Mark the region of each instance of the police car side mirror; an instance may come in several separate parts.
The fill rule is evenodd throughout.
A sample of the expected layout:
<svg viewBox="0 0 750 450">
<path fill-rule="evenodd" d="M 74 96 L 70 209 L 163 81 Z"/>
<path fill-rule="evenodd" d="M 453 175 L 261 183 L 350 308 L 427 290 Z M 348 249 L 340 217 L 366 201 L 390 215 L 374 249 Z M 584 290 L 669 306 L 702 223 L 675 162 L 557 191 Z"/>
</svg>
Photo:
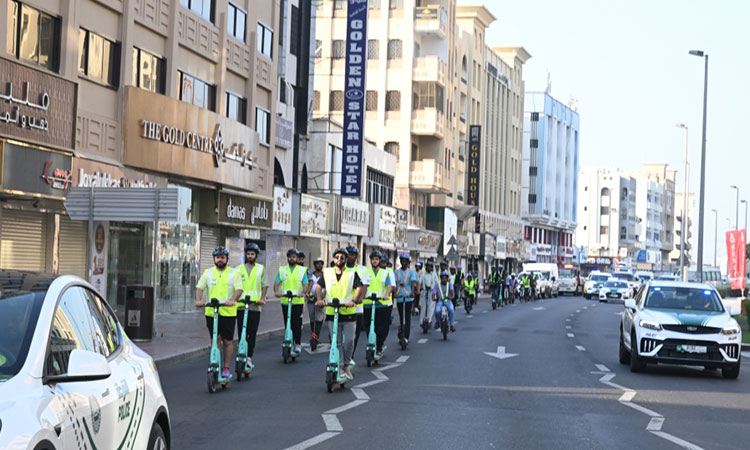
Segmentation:
<svg viewBox="0 0 750 450">
<path fill-rule="evenodd" d="M 110 377 L 111 373 L 107 359 L 99 353 L 80 349 L 74 349 L 70 355 L 67 374 L 62 375 L 46 376 L 44 379 L 45 384 L 52 383 L 83 382 L 101 380 Z"/>
<path fill-rule="evenodd" d="M 635 310 L 636 308 L 636 303 L 634 299 L 630 298 L 624 300 L 624 306 L 626 309 Z"/>
</svg>

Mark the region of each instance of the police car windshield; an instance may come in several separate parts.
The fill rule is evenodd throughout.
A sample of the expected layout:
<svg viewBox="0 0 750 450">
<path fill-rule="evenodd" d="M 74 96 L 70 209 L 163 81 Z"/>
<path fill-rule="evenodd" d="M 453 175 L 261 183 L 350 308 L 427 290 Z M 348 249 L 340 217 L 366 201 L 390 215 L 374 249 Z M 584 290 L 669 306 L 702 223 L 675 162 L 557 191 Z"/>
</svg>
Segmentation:
<svg viewBox="0 0 750 450">
<path fill-rule="evenodd" d="M 54 276 L 43 274 L 13 271 L 0 271 L 0 380 L 11 378 L 18 373 L 26 360 L 31 341 L 46 292 Z"/>
<path fill-rule="evenodd" d="M 689 311 L 712 312 L 721 312 L 725 311 L 720 299 L 714 290 L 710 289 L 705 289 L 681 287 L 655 287 L 649 290 L 645 303 L 645 308 L 652 308 L 669 309 Z"/>
<path fill-rule="evenodd" d="M 633 274 L 627 273 L 616 273 L 612 275 L 614 276 L 613 277 L 623 280 L 628 281 L 633 281 L 635 278 Z"/>
<path fill-rule="evenodd" d="M 575 277 L 575 274 L 573 270 L 571 269 L 562 269 L 558 271 L 561 278 L 571 278 Z"/>
<path fill-rule="evenodd" d="M 599 282 L 605 282 L 608 280 L 609 276 L 607 275 L 592 275 L 591 278 L 592 281 Z"/>
<path fill-rule="evenodd" d="M 612 281 L 608 281 L 605 285 L 605 287 L 610 288 L 627 288 L 627 283 L 621 281 L 617 281 L 613 280 Z"/>
</svg>

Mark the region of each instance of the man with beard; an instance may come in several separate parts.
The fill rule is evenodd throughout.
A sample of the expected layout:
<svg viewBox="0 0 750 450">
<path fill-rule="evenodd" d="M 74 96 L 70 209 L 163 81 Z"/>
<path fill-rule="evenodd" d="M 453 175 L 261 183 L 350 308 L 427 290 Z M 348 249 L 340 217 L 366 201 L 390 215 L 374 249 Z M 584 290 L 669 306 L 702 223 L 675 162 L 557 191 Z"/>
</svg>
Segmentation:
<svg viewBox="0 0 750 450">
<path fill-rule="evenodd" d="M 356 306 L 361 303 L 366 291 L 357 271 L 346 267 L 348 253 L 346 249 L 341 248 L 333 251 L 334 267 L 324 269 L 323 274 L 316 287 L 317 306 L 326 306 L 326 318 L 331 336 L 333 332 L 333 323 L 334 309 L 331 305 L 333 299 L 338 299 L 340 303 L 337 336 L 337 342 L 332 344 L 338 347 L 342 363 L 340 376 L 353 380 L 353 375 L 351 371 L 353 364 L 354 344 L 352 336 L 356 327 Z"/>
<path fill-rule="evenodd" d="M 349 245 L 351 246 L 346 247 L 347 254 L 346 267 L 350 272 L 354 272 L 358 275 L 360 280 L 365 287 L 368 285 L 369 281 L 367 275 L 367 267 L 357 263 L 358 255 L 358 247 Z M 356 327 L 354 335 L 354 345 L 353 352 L 356 352 L 356 349 L 361 332 L 364 330 L 363 315 L 363 307 L 361 301 L 356 307 Z"/>
<path fill-rule="evenodd" d="M 242 328 L 245 310 L 245 299 L 249 296 L 248 313 L 248 318 L 246 334 L 246 338 L 248 345 L 248 365 L 253 368 L 252 358 L 254 351 L 256 336 L 261 316 L 262 306 L 266 304 L 266 295 L 269 284 L 267 274 L 265 270 L 264 265 L 256 263 L 257 258 L 260 252 L 260 248 L 255 243 L 248 243 L 245 247 L 245 263 L 240 265 L 235 269 L 239 275 L 242 282 L 244 296 L 240 300 L 238 304 L 237 316 L 238 338 L 241 339 Z"/>
<path fill-rule="evenodd" d="M 376 336 L 376 359 L 381 359 L 385 348 L 384 343 L 387 337 L 390 321 L 392 306 L 391 294 L 395 287 L 395 283 L 392 274 L 380 267 L 382 259 L 382 254 L 378 251 L 374 251 L 369 254 L 372 267 L 368 270 L 369 286 L 368 284 L 366 295 L 363 301 L 364 309 L 364 327 L 365 335 L 369 336 L 372 313 L 372 308 L 375 307 L 375 321 L 374 325 Z M 375 296 L 376 300 L 374 302 L 371 296 Z"/>
<path fill-rule="evenodd" d="M 420 319 L 423 330 L 428 330 L 430 325 L 430 321 L 433 313 L 435 304 L 432 300 L 432 292 L 434 287 L 439 281 L 437 275 L 434 271 L 434 262 L 429 258 L 425 265 L 425 269 L 419 282 L 420 288 L 420 310 Z"/>
<path fill-rule="evenodd" d="M 316 306 L 316 301 L 314 293 L 308 298 L 308 309 L 311 331 L 311 339 L 310 344 L 312 349 L 320 343 L 320 332 L 322 327 L 322 323 L 325 318 L 325 306 Z M 313 262 L 313 270 L 309 275 L 312 287 L 317 286 L 318 282 L 323 277 L 323 272 L 324 260 L 321 258 L 316 258 Z"/>
<path fill-rule="evenodd" d="M 411 312 L 414 300 L 414 294 L 417 290 L 418 279 L 415 271 L 409 267 L 410 263 L 410 259 L 409 255 L 404 253 L 399 256 L 401 268 L 395 272 L 396 284 L 396 292 L 397 306 L 400 322 L 403 327 L 400 324 L 398 334 L 400 339 L 403 336 L 407 345 L 410 336 Z"/>
<path fill-rule="evenodd" d="M 207 290 L 207 300 L 216 299 L 223 306 L 219 306 L 218 330 L 220 341 L 220 348 L 223 348 L 223 359 L 224 363 L 222 367 L 221 376 L 225 378 L 232 377 L 229 369 L 233 358 L 233 341 L 236 312 L 236 303 L 243 293 L 242 281 L 233 268 L 227 266 L 229 251 L 221 245 L 212 251 L 215 267 L 206 269 L 199 280 L 196 288 L 195 307 L 205 306 L 206 323 L 210 336 L 213 337 L 214 307 L 206 306 L 207 302 L 202 301 L 203 292 Z"/>
<path fill-rule="evenodd" d="M 301 351 L 301 337 L 302 317 L 305 300 L 303 294 L 309 290 L 309 282 L 306 269 L 298 264 L 298 258 L 299 251 L 296 249 L 290 249 L 287 253 L 287 257 L 288 265 L 280 267 L 277 275 L 275 279 L 274 290 L 276 296 L 281 298 L 282 313 L 285 326 L 287 321 L 287 314 L 291 312 L 291 325 L 296 354 Z M 288 292 L 292 293 L 291 303 L 289 297 L 284 297 Z"/>
</svg>

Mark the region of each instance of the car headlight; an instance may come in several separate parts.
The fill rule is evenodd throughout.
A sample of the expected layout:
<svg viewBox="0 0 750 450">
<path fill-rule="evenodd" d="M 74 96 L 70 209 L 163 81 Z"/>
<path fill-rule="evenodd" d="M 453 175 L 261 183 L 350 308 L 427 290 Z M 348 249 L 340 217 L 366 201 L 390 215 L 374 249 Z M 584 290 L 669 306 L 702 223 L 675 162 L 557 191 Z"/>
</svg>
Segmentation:
<svg viewBox="0 0 750 450">
<path fill-rule="evenodd" d="M 657 331 L 661 331 L 663 327 L 659 323 L 651 321 L 645 320 L 640 320 L 639 325 L 643 328 L 645 328 Z"/>
<path fill-rule="evenodd" d="M 722 335 L 730 336 L 731 335 L 735 335 L 740 333 L 740 328 L 737 326 L 730 326 L 722 329 L 720 333 Z"/>
</svg>

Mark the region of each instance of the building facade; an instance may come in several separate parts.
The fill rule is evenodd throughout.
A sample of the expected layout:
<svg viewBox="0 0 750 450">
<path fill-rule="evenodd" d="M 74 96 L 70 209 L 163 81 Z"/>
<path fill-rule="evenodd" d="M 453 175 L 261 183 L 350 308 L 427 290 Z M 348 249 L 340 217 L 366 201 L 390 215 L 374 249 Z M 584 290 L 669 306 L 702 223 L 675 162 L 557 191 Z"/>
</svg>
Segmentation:
<svg viewBox="0 0 750 450">
<path fill-rule="evenodd" d="M 526 240 L 531 242 L 531 260 L 564 264 L 573 262 L 574 255 L 573 240 L 577 224 L 578 205 L 579 141 L 579 116 L 577 112 L 545 92 L 527 92 L 524 117 L 521 207 L 522 216 L 527 223 L 524 234 Z"/>
<path fill-rule="evenodd" d="M 684 255 L 684 263 L 685 267 L 690 268 L 693 262 L 693 219 L 692 221 L 695 205 L 695 197 L 693 193 L 687 193 L 679 192 L 675 194 L 675 227 L 673 240 L 674 242 L 674 248 L 670 255 L 670 261 L 678 271 L 680 264 L 680 253 Z M 685 246 L 682 252 L 680 247 L 683 232 L 685 234 Z M 686 213 L 683 217 L 683 209 Z"/>
</svg>

